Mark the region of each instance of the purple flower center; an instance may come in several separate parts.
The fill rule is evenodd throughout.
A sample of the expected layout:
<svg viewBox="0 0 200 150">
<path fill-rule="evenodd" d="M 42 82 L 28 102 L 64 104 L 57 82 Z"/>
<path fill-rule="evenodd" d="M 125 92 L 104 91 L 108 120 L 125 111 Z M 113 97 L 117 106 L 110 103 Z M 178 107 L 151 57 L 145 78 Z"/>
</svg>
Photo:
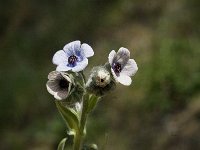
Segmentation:
<svg viewBox="0 0 200 150">
<path fill-rule="evenodd" d="M 113 63 L 113 66 L 112 67 L 115 73 L 120 73 L 122 69 L 121 64 L 117 62 L 118 63 Z"/>
<path fill-rule="evenodd" d="M 68 58 L 68 63 L 71 65 L 75 65 L 75 64 L 78 59 L 75 55 L 73 55 Z"/>
</svg>

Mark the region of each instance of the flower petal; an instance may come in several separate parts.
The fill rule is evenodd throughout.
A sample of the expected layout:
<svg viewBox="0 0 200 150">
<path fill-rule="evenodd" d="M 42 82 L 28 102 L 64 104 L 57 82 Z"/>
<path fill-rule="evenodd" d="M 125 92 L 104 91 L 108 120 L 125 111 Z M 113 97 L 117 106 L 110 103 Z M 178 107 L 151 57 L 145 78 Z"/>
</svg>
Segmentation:
<svg viewBox="0 0 200 150">
<path fill-rule="evenodd" d="M 80 62 L 77 62 L 76 66 L 72 68 L 73 73 L 74 72 L 78 72 L 84 70 L 88 64 L 88 60 L 89 59 L 85 58 Z"/>
<path fill-rule="evenodd" d="M 109 53 L 108 60 L 110 65 L 112 66 L 113 60 L 116 55 L 116 54 L 115 50 L 113 50 Z"/>
<path fill-rule="evenodd" d="M 113 61 L 116 62 L 120 63 L 122 66 L 123 68 L 124 64 L 125 66 L 128 61 L 130 57 L 130 53 L 129 50 L 123 47 L 121 47 L 118 51 L 116 56 Z"/>
<path fill-rule="evenodd" d="M 57 76 L 59 76 L 60 72 L 56 71 L 53 71 L 48 74 L 48 78 L 49 80 L 53 80 L 56 79 Z"/>
<path fill-rule="evenodd" d="M 64 77 L 68 82 L 72 83 L 72 81 L 68 75 L 65 73 L 63 72 L 61 73 L 62 77 Z"/>
<path fill-rule="evenodd" d="M 75 50 L 78 49 L 80 49 L 81 43 L 78 39 L 77 41 L 74 41 L 69 43 L 65 45 L 63 49 L 67 54 L 69 56 L 73 55 L 74 53 L 75 55 Z"/>
<path fill-rule="evenodd" d="M 111 67 L 111 71 L 114 78 L 116 82 L 118 82 L 116 73 L 115 73 L 113 69 Z"/>
<path fill-rule="evenodd" d="M 126 48 L 122 47 L 118 50 L 117 54 L 125 57 L 130 57 L 130 51 Z"/>
<path fill-rule="evenodd" d="M 136 63 L 134 59 L 129 59 L 129 60 L 122 70 L 121 73 L 122 74 L 130 76 L 132 76 L 137 72 L 138 68 Z"/>
<path fill-rule="evenodd" d="M 64 90 L 65 91 L 60 91 L 55 94 L 54 93 L 54 97 L 58 100 L 62 100 L 67 98 L 68 94 L 68 92 Z"/>
<path fill-rule="evenodd" d="M 57 66 L 56 71 L 68 71 L 72 69 L 73 68 L 66 66 L 68 65 L 62 64 L 61 64 Z"/>
<path fill-rule="evenodd" d="M 54 95 L 59 89 L 58 84 L 57 86 L 56 81 L 47 81 L 46 85 L 47 89 L 47 90 L 50 94 Z"/>
<path fill-rule="evenodd" d="M 94 55 L 94 51 L 93 51 L 92 47 L 85 43 L 84 42 L 81 46 L 81 49 L 84 51 L 85 57 L 90 57 Z"/>
<path fill-rule="evenodd" d="M 124 85 L 127 86 L 129 86 L 132 82 L 132 80 L 129 76 L 121 74 L 119 75 L 121 76 L 117 77 L 118 82 L 119 82 Z"/>
<path fill-rule="evenodd" d="M 66 54 L 63 50 L 58 50 L 60 51 L 57 51 L 54 55 L 52 60 L 53 64 L 58 65 L 65 62 L 68 62 L 68 58 Z"/>
</svg>

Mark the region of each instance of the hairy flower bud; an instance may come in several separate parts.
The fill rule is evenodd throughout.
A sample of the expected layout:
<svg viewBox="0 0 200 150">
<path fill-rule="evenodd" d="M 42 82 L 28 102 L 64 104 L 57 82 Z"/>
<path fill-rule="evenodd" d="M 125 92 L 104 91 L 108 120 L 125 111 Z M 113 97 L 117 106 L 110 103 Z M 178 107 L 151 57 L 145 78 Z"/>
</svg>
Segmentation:
<svg viewBox="0 0 200 150">
<path fill-rule="evenodd" d="M 91 72 L 90 76 L 86 84 L 86 88 L 88 92 L 92 93 L 98 96 L 102 96 L 103 95 L 107 92 L 115 88 L 115 82 L 112 78 L 111 74 L 107 68 L 103 66 L 96 66 L 98 67 L 94 67 Z"/>
</svg>

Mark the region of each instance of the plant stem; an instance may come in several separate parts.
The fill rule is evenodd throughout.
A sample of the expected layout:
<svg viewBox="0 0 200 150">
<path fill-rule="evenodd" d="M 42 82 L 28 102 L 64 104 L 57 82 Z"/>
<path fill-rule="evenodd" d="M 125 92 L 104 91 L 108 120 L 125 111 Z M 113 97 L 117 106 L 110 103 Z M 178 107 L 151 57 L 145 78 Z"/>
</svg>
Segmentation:
<svg viewBox="0 0 200 150">
<path fill-rule="evenodd" d="M 75 137 L 74 142 L 73 150 L 81 150 L 82 141 L 82 137 L 81 137 L 80 133 L 76 133 Z"/>
<path fill-rule="evenodd" d="M 82 144 L 85 132 L 84 134 L 84 131 L 85 127 L 88 114 L 87 113 L 84 99 L 83 98 L 82 110 L 80 122 L 80 127 L 78 132 L 76 133 L 74 141 L 74 146 L 73 150 L 81 150 L 82 146 Z"/>
</svg>

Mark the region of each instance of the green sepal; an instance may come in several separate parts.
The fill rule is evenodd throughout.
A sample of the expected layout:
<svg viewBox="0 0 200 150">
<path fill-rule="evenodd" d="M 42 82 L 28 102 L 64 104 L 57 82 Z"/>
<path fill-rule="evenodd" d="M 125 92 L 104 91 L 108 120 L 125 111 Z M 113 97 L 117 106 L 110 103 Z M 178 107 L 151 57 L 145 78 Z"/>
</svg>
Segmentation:
<svg viewBox="0 0 200 150">
<path fill-rule="evenodd" d="M 63 138 L 60 142 L 58 146 L 57 150 L 64 150 L 66 139 L 67 141 L 67 138 Z"/>
<path fill-rule="evenodd" d="M 68 89 L 68 96 L 65 102 L 64 100 L 63 102 L 69 103 L 67 104 L 72 104 L 78 102 L 80 102 L 82 98 L 82 96 L 85 90 L 84 87 L 85 87 L 83 75 L 80 73 L 76 73 L 69 71 L 68 70 L 68 75 L 70 78 L 72 82 L 72 86 Z"/>
<path fill-rule="evenodd" d="M 72 109 L 68 107 L 63 106 L 62 103 L 63 102 L 55 101 L 57 107 L 59 111 L 65 122 L 70 130 L 71 131 L 73 132 L 75 129 L 75 132 L 78 132 L 79 130 L 79 118 L 77 113 Z"/>
</svg>

